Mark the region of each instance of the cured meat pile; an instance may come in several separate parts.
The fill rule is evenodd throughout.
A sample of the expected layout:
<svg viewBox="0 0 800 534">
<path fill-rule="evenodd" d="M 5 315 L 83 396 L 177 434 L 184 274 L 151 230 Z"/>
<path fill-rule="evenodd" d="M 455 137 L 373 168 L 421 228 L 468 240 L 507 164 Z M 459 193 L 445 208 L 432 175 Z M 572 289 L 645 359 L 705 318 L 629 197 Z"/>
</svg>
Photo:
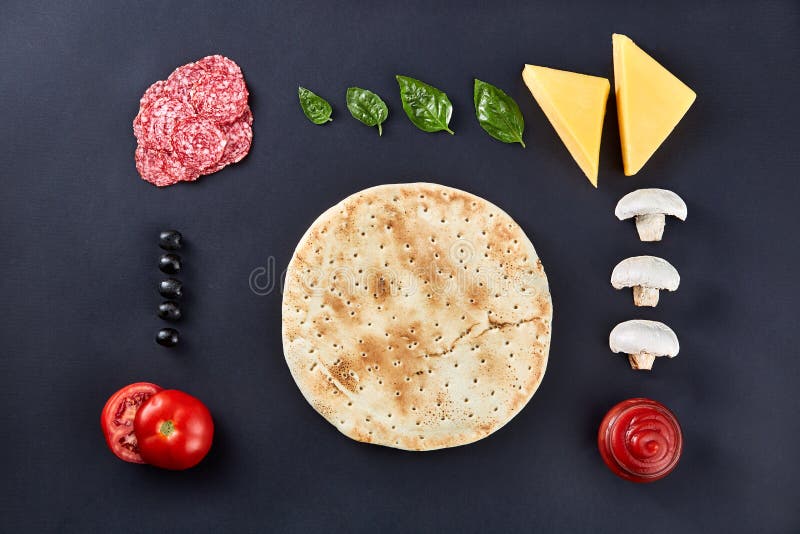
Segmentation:
<svg viewBox="0 0 800 534">
<path fill-rule="evenodd" d="M 141 99 L 139 112 L 133 122 L 133 128 L 138 144 L 135 154 L 136 167 L 143 179 L 158 186 L 168 186 L 183 181 L 194 181 L 200 176 L 216 172 L 228 165 L 239 161 L 247 155 L 251 145 L 253 116 L 248 104 L 248 90 L 239 65 L 226 57 L 213 55 L 177 68 L 166 80 L 159 80 L 149 87 Z"/>
</svg>

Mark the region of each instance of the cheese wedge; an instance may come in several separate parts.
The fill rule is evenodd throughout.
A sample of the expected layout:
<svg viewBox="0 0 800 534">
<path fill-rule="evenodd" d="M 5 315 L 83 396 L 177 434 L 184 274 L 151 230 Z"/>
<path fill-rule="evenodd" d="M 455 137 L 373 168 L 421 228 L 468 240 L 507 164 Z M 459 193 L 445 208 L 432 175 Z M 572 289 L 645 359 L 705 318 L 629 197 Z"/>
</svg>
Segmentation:
<svg viewBox="0 0 800 534">
<path fill-rule="evenodd" d="M 599 157 L 602 129 L 610 87 L 609 81 L 604 78 L 538 66 L 526 65 L 523 70 L 522 75 L 527 86 L 574 159 L 592 184 L 597 188 Z"/>
<path fill-rule="evenodd" d="M 636 45 L 629 37 L 618 34 L 612 34 L 615 89 L 624 171 L 626 176 L 634 175 L 640 170 L 680 121 L 696 98 L 697 94 Z"/>
</svg>

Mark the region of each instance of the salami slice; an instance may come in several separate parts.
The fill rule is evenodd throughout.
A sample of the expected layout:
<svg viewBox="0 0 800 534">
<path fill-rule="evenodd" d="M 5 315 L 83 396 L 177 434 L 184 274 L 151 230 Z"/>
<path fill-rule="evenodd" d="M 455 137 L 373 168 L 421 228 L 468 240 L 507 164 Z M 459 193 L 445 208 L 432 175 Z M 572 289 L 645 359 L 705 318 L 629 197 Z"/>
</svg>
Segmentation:
<svg viewBox="0 0 800 534">
<path fill-rule="evenodd" d="M 227 142 L 225 149 L 218 163 L 214 166 L 202 172 L 202 174 L 210 174 L 218 171 L 228 165 L 241 161 L 248 153 L 251 146 L 253 133 L 249 123 L 248 124 L 246 117 L 223 127 L 223 132 L 226 136 Z"/>
<path fill-rule="evenodd" d="M 171 97 L 161 97 L 154 102 L 141 114 L 142 132 L 141 143 L 148 148 L 164 150 L 172 150 L 171 139 L 177 123 L 181 120 L 195 115 L 193 108 L 187 104 Z"/>
<path fill-rule="evenodd" d="M 239 78 L 243 78 L 242 72 L 239 66 L 233 61 L 226 57 L 219 55 L 212 55 L 199 60 L 197 63 L 200 67 L 209 72 L 226 74 L 232 77 Z"/>
<path fill-rule="evenodd" d="M 208 71 L 194 87 L 191 96 L 190 102 L 199 115 L 209 118 L 221 124 L 230 123 L 242 115 L 247 104 L 248 96 L 248 91 L 243 78 L 231 76 L 226 72 L 214 72 Z"/>
<path fill-rule="evenodd" d="M 166 80 L 166 89 L 171 96 L 188 104 L 190 103 L 190 97 L 193 88 L 200 79 L 204 76 L 206 72 L 198 62 L 181 66 L 174 70 Z"/>
<path fill-rule="evenodd" d="M 225 127 L 225 133 L 227 137 L 227 144 L 220 161 L 225 161 L 225 165 L 239 162 L 247 155 L 251 147 L 253 134 L 250 124 L 245 119 L 233 123 Z"/>
<path fill-rule="evenodd" d="M 189 181 L 194 180 L 200 175 L 197 171 L 187 167 L 180 162 L 174 155 L 167 152 L 145 148 L 140 146 L 136 149 L 135 156 L 136 168 L 143 179 L 155 185 L 160 187 L 172 185 L 180 181 Z"/>
<path fill-rule="evenodd" d="M 186 166 L 196 169 L 201 172 L 213 167 L 219 162 L 227 144 L 226 136 L 211 120 L 193 117 L 180 121 L 176 126 L 172 139 L 172 147 L 178 160 Z"/>
<path fill-rule="evenodd" d="M 143 138 L 143 126 L 141 121 L 142 113 L 141 109 L 134 119 L 133 124 L 133 131 L 138 143 L 141 142 Z"/>
<path fill-rule="evenodd" d="M 139 141 L 143 138 L 143 123 L 142 119 L 148 111 L 148 109 L 155 100 L 167 94 L 167 85 L 165 81 L 159 80 L 150 86 L 146 91 L 140 100 L 140 108 L 134 120 L 133 125 L 134 134 Z"/>
<path fill-rule="evenodd" d="M 145 108 L 161 97 L 167 95 L 168 89 L 167 82 L 163 80 L 158 80 L 147 89 L 140 100 L 140 110 Z"/>
<path fill-rule="evenodd" d="M 240 117 L 241 120 L 245 120 L 249 126 L 253 126 L 253 115 L 249 106 L 250 105 L 246 105 L 243 113 Z"/>
</svg>

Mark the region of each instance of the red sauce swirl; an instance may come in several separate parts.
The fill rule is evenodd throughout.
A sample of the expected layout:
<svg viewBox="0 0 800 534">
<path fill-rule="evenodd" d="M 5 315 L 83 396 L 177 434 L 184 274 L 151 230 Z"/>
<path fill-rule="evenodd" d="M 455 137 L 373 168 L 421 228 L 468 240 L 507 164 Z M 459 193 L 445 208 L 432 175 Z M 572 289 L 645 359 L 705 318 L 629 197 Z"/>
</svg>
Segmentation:
<svg viewBox="0 0 800 534">
<path fill-rule="evenodd" d="M 634 398 L 619 403 L 610 410 L 601 423 L 598 435 L 598 444 L 601 456 L 610 469 L 620 477 L 636 482 L 651 482 L 663 478 L 675 468 L 681 455 L 683 443 L 682 434 L 679 424 L 673 413 L 660 403 L 645 398 Z"/>
</svg>

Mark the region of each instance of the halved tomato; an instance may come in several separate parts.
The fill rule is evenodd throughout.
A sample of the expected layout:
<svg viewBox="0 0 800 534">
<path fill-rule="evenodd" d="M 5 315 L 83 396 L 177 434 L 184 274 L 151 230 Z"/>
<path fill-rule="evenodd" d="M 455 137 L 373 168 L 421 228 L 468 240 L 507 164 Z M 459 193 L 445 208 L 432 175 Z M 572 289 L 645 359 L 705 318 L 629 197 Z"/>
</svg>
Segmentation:
<svg viewBox="0 0 800 534">
<path fill-rule="evenodd" d="M 134 418 L 139 407 L 152 396 L 163 389 L 160 386 L 146 382 L 137 382 L 124 387 L 110 397 L 102 410 L 100 422 L 108 446 L 117 457 L 125 461 L 135 463 L 145 463 L 140 454 L 136 435 L 134 431 Z"/>
</svg>

